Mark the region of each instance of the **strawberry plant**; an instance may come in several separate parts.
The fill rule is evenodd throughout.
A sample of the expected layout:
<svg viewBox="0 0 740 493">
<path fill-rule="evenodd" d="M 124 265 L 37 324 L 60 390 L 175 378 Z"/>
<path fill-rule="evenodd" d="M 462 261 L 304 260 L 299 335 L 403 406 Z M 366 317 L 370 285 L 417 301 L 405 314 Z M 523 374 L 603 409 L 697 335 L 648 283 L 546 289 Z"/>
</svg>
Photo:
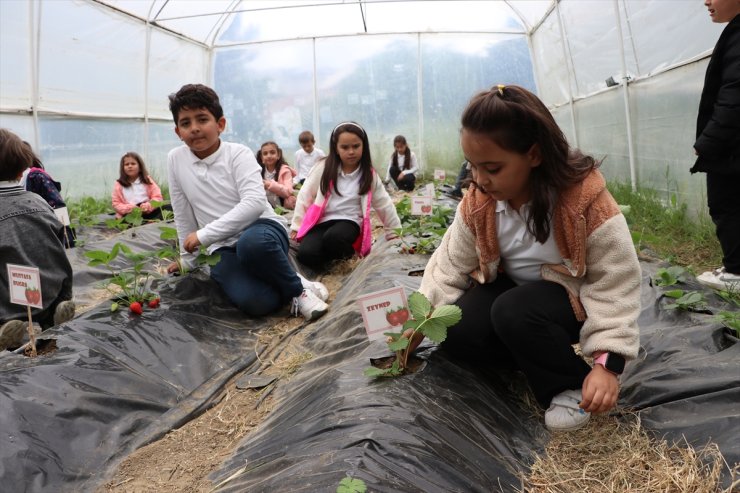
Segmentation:
<svg viewBox="0 0 740 493">
<path fill-rule="evenodd" d="M 674 285 L 680 282 L 685 282 L 685 277 L 686 271 L 683 267 L 677 266 L 671 266 L 667 268 L 659 268 L 656 272 L 655 276 L 653 279 L 656 285 L 661 287 Z"/>
<path fill-rule="evenodd" d="M 460 308 L 454 305 L 444 305 L 434 308 L 426 297 L 418 292 L 413 292 L 408 299 L 409 310 L 404 314 L 402 309 L 393 312 L 393 321 L 399 322 L 398 313 L 408 318 L 403 324 L 403 332 L 396 333 L 392 332 L 385 333 L 389 349 L 397 355 L 390 368 L 382 368 L 370 367 L 365 370 L 365 375 L 370 377 L 391 376 L 399 376 L 407 370 L 410 353 L 416 347 L 411 347 L 411 341 L 418 334 L 425 336 L 435 343 L 441 343 L 446 339 L 448 328 L 458 323 L 462 316 Z M 412 316 L 408 319 L 409 311 Z M 389 323 L 394 324 L 389 319 Z"/>
<path fill-rule="evenodd" d="M 667 303 L 664 308 L 667 310 L 679 309 L 680 310 L 701 312 L 706 310 L 707 304 L 705 297 L 701 292 L 695 291 L 684 292 L 681 288 L 663 293 L 668 297 L 677 300 L 673 303 Z"/>
<path fill-rule="evenodd" d="M 341 480 L 336 490 L 336 493 L 365 493 L 367 490 L 366 484 L 362 480 L 353 478 L 348 476 Z"/>
<path fill-rule="evenodd" d="M 734 332 L 734 336 L 740 338 L 740 312 L 736 311 L 721 311 L 715 316 L 715 320 L 721 323 L 726 327 L 730 329 Z"/>
<path fill-rule="evenodd" d="M 132 312 L 140 314 L 142 310 L 142 305 L 160 297 L 148 290 L 152 273 L 145 270 L 146 260 L 153 255 L 149 253 L 135 253 L 127 246 L 119 242 L 114 245 L 110 251 L 97 250 L 85 252 L 85 256 L 89 258 L 88 265 L 93 266 L 104 265 L 111 273 L 112 277 L 106 281 L 109 288 L 112 284 L 118 288 L 113 293 L 116 299 L 111 307 L 111 311 L 116 311 L 120 305 L 129 306 Z M 120 269 L 114 268 L 112 264 L 117 258 L 120 252 L 133 264 L 130 268 Z"/>
<path fill-rule="evenodd" d="M 394 230 L 401 242 L 401 252 L 413 254 L 430 254 L 438 247 L 452 220 L 453 214 L 453 208 L 436 205 L 432 205 L 432 215 L 416 216 L 411 214 L 411 200 L 407 195 L 397 203 L 396 207 L 402 226 Z"/>
<path fill-rule="evenodd" d="M 162 247 L 153 254 L 162 259 L 169 259 L 178 263 L 179 271 L 182 275 L 185 271 L 180 260 L 180 255 L 179 240 L 176 228 L 165 226 L 160 226 L 160 238 L 167 241 L 172 241 L 173 245 Z M 220 260 L 220 254 L 216 253 L 208 254 L 206 248 L 201 245 L 196 260 L 196 265 L 202 265 L 215 266 Z"/>
</svg>

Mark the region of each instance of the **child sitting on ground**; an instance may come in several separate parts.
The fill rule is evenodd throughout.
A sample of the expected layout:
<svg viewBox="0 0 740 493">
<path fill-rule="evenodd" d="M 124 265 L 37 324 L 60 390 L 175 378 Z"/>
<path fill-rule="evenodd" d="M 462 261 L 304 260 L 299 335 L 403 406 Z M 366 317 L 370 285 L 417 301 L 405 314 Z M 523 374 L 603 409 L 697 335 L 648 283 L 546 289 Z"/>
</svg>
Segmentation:
<svg viewBox="0 0 740 493">
<path fill-rule="evenodd" d="M 394 138 L 394 151 L 389 161 L 387 173 L 385 180 L 386 184 L 392 178 L 398 189 L 406 191 L 412 191 L 415 186 L 416 177 L 415 174 L 418 170 L 418 167 L 416 155 L 409 149 L 405 136 L 399 135 Z"/>
<path fill-rule="evenodd" d="M 263 143 L 257 156 L 257 160 L 262 168 L 262 178 L 268 201 L 272 207 L 282 206 L 283 208 L 293 210 L 297 199 L 293 193 L 293 178 L 296 173 L 288 164 L 283 157 L 282 149 L 273 141 Z"/>
<path fill-rule="evenodd" d="M 370 249 L 371 237 L 369 216 L 371 207 L 375 210 L 387 231 L 401 227 L 401 223 L 391 199 L 372 165 L 368 138 L 363 128 L 355 122 L 344 122 L 336 126 L 331 135 L 329 155 L 313 168 L 299 194 L 291 226 L 291 238 L 300 241 L 297 257 L 298 261 L 316 270 L 323 271 L 328 269 L 334 261 L 348 259 L 356 253 L 366 255 Z M 321 210 L 320 214 L 308 216 L 307 211 L 312 207 L 314 211 Z"/>
<path fill-rule="evenodd" d="M 323 284 L 306 280 L 297 274 L 288 256 L 289 243 L 286 219 L 275 213 L 266 198 L 260 167 L 252 151 L 244 145 L 221 141 L 220 136 L 227 124 L 216 91 L 201 84 L 187 84 L 169 98 L 177 136 L 185 143 L 168 153 L 168 178 L 177 231 L 181 247 L 181 261 L 185 267 L 192 268 L 200 245 L 206 246 L 208 254 L 220 253 L 220 261 L 211 268 L 211 276 L 221 287 L 230 300 L 243 312 L 252 316 L 268 315 L 291 301 L 295 313 L 300 312 L 306 320 L 314 320 L 327 312 L 328 292 Z M 181 269 L 177 262 L 168 267 L 169 273 Z"/>
<path fill-rule="evenodd" d="M 125 216 L 136 208 L 140 208 L 144 219 L 153 220 L 162 220 L 161 208 L 152 206 L 151 201 L 163 201 L 162 194 L 158 185 L 148 173 L 143 160 L 140 155 L 135 152 L 128 152 L 120 158 L 119 177 L 114 184 L 112 195 L 112 204 L 118 218 Z"/>
<path fill-rule="evenodd" d="M 521 87 L 500 85 L 474 96 L 462 114 L 461 146 L 472 171 L 473 183 L 460 202 L 453 222 L 427 264 L 419 290 L 435 305 L 454 303 L 462 309 L 463 318 L 450 332 L 440 348 L 456 358 L 523 372 L 539 404 L 545 409 L 545 425 L 552 430 L 572 430 L 586 425 L 591 413 L 603 413 L 615 407 L 619 392 L 618 378 L 626 361 L 638 355 L 641 271 L 627 222 L 610 193 L 594 159 L 571 147 L 546 106 L 532 93 Z M 578 342 L 584 356 L 595 358 L 593 368 L 571 347 Z"/>
<path fill-rule="evenodd" d="M 27 307 L 10 302 L 7 264 L 37 267 L 40 272 L 42 309 L 31 308 L 32 319 L 44 329 L 66 322 L 74 316 L 75 308 L 72 298 L 72 269 L 63 245 L 64 227 L 46 201 L 37 194 L 25 190 L 19 184 L 24 171 L 37 159 L 31 150 L 18 136 L 6 129 L 0 129 L 0 260 L 0 342 L 0 350 L 21 346 L 27 327 Z"/>
<path fill-rule="evenodd" d="M 294 184 L 303 184 L 310 171 L 318 160 L 326 156 L 323 150 L 315 147 L 315 139 L 313 133 L 307 130 L 299 133 L 299 142 L 301 149 L 297 150 L 295 154 L 295 164 L 297 173 L 294 179 Z"/>
</svg>

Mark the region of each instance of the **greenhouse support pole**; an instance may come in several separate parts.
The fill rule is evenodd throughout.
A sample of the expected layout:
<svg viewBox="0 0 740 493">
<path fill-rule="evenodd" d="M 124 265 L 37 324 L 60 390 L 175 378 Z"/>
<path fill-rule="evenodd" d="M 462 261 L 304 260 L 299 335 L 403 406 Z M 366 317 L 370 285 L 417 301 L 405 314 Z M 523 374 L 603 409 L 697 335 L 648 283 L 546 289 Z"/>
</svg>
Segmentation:
<svg viewBox="0 0 740 493">
<path fill-rule="evenodd" d="M 315 138 L 316 142 L 319 142 L 319 147 L 321 147 L 320 143 L 321 141 L 321 131 L 319 117 L 319 109 L 320 107 L 318 99 L 317 75 L 316 58 L 316 40 L 315 36 L 312 40 L 312 71 L 313 75 L 312 79 L 313 87 L 312 85 L 313 97 L 313 118 L 312 124 L 316 134 Z"/>
<path fill-rule="evenodd" d="M 151 25 L 148 18 L 145 25 L 146 30 L 145 49 L 144 72 L 144 154 L 148 162 L 152 162 L 149 155 L 149 135 L 148 100 L 149 78 L 151 47 Z"/>
<path fill-rule="evenodd" d="M 423 89 L 423 81 L 421 39 L 421 34 L 417 33 L 417 94 L 418 116 L 419 156 L 425 158 L 420 162 L 421 168 L 422 176 L 426 178 L 426 161 L 424 139 L 424 132 Z"/>
<path fill-rule="evenodd" d="M 618 0 L 613 0 L 614 12 L 615 11 L 617 32 L 622 69 L 622 75 L 623 95 L 625 111 L 629 164 L 631 185 L 632 191 L 636 191 L 637 183 L 632 135 L 630 104 L 628 90 L 629 77 L 627 73 L 624 45 L 624 41 L 622 33 L 621 22 Z"/>
<path fill-rule="evenodd" d="M 563 49 L 563 57 L 566 64 L 566 69 L 568 88 L 568 97 L 570 109 L 570 113 L 573 136 L 573 143 L 575 147 L 579 147 L 579 141 L 575 118 L 575 111 L 570 68 L 574 66 L 570 57 L 562 18 L 559 6 L 559 0 L 556 0 L 556 10 L 561 38 L 561 45 Z"/>
<path fill-rule="evenodd" d="M 40 140 L 40 136 L 38 120 L 39 82 L 40 42 L 41 1 L 38 2 L 38 10 L 34 9 L 35 1 L 29 2 L 29 21 L 30 37 L 31 41 L 30 46 L 31 66 L 31 94 L 33 133 L 33 147 L 41 157 Z"/>
</svg>

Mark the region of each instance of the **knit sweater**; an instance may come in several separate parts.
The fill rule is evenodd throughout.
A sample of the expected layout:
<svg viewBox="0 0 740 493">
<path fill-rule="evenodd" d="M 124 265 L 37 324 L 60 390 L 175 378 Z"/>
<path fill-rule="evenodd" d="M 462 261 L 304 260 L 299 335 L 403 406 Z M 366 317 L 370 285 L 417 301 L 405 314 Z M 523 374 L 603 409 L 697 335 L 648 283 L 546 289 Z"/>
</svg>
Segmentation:
<svg viewBox="0 0 740 493">
<path fill-rule="evenodd" d="M 639 338 L 637 321 L 640 311 L 641 270 L 626 221 L 617 204 L 606 188 L 604 177 L 596 169 L 581 182 L 562 193 L 555 204 L 551 230 L 564 262 L 557 265 L 542 265 L 542 278 L 560 284 L 567 290 L 576 317 L 584 323 L 580 335 L 581 349 L 588 357 L 597 351 L 611 351 L 630 359 L 637 357 Z M 471 284 L 471 280 L 480 283 L 493 282 L 497 277 L 501 261 L 496 228 L 496 201 L 472 186 L 458 206 L 455 219 L 427 264 L 419 291 L 427 297 L 433 305 L 454 303 Z"/>
</svg>

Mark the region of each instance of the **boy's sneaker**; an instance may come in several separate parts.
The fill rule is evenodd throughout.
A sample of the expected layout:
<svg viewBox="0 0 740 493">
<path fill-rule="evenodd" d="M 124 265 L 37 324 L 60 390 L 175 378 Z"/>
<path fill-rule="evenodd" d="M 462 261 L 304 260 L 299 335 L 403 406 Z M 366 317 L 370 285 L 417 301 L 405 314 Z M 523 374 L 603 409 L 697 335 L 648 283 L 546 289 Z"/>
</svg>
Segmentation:
<svg viewBox="0 0 740 493">
<path fill-rule="evenodd" d="M 304 289 L 308 289 L 314 293 L 321 301 L 326 301 L 329 296 L 329 291 L 323 283 L 316 281 L 310 281 L 304 277 L 298 272 L 297 274 L 301 281 Z"/>
<path fill-rule="evenodd" d="M 328 305 L 317 297 L 310 289 L 304 288 L 300 296 L 293 298 L 292 312 L 296 317 L 300 313 L 308 322 L 319 318 L 328 311 Z"/>
<path fill-rule="evenodd" d="M 7 349 L 13 349 L 22 345 L 24 335 L 27 330 L 27 323 L 20 320 L 10 320 L 2 325 L 0 328 L 0 351 Z"/>
<path fill-rule="evenodd" d="M 70 320 L 74 317 L 76 308 L 74 302 L 70 300 L 66 300 L 59 303 L 56 308 L 53 319 L 54 325 L 58 325 L 66 322 Z"/>
<path fill-rule="evenodd" d="M 580 390 L 567 390 L 556 395 L 552 400 L 550 406 L 545 413 L 545 424 L 548 429 L 552 431 L 570 431 L 578 429 L 586 425 L 590 418 L 590 413 L 580 409 L 578 405 L 582 398 L 582 391 Z"/>
<path fill-rule="evenodd" d="M 725 268 L 721 267 L 712 271 L 708 271 L 701 274 L 697 277 L 697 281 L 703 285 L 719 290 L 728 290 L 733 289 L 740 290 L 740 274 L 734 274 L 726 272 Z"/>
</svg>

